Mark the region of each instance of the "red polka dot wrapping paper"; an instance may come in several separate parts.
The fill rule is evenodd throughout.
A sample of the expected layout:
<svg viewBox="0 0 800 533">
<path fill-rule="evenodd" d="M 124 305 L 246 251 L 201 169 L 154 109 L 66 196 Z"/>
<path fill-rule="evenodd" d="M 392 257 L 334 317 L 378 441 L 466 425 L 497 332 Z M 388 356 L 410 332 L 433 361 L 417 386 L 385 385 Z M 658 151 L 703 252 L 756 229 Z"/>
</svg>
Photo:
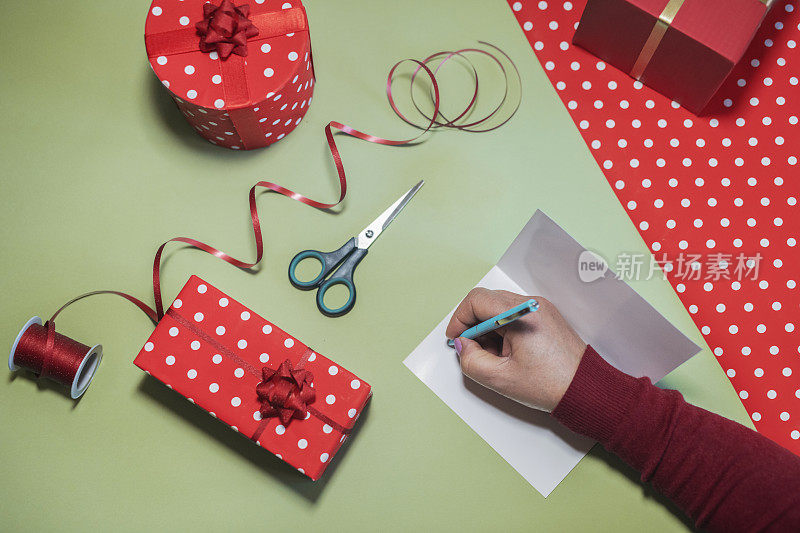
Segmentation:
<svg viewBox="0 0 800 533">
<path fill-rule="evenodd" d="M 346 438 L 372 394 L 370 385 L 346 369 L 310 349 L 303 343 L 196 276 L 191 276 L 134 361 L 136 365 L 248 438 L 258 434 L 256 443 L 314 480 L 320 477 Z M 260 404 L 256 391 L 262 367 L 276 369 L 287 358 L 295 368 L 302 359 L 304 368 L 312 373 L 316 398 L 310 406 L 323 417 L 307 413 L 305 419 L 294 419 L 284 426 L 276 416 L 261 420 Z M 248 365 L 258 370 L 258 377 L 245 370 Z"/>
<path fill-rule="evenodd" d="M 545 71 L 607 179 L 653 255 L 645 259 L 660 266 L 704 336 L 759 432 L 800 455 L 800 348 L 796 331 L 800 323 L 798 291 L 797 203 L 800 100 L 798 81 L 800 74 L 800 18 L 796 1 L 776 0 L 744 56 L 701 116 L 693 115 L 676 103 L 570 43 L 586 1 L 511 0 L 507 1 Z M 616 263 L 617 274 L 631 258 Z"/>
<path fill-rule="evenodd" d="M 283 138 L 301 122 L 311 102 L 315 83 L 309 32 L 304 30 L 265 39 L 257 36 L 248 40 L 244 72 L 249 99 L 232 107 L 226 94 L 226 82 L 239 83 L 224 78 L 222 61 L 240 61 L 240 56 L 233 55 L 224 60 L 215 51 L 208 53 L 199 51 L 200 36 L 196 35 L 198 49 L 192 52 L 169 55 L 156 53 L 148 49 L 149 61 L 154 73 L 166 88 L 187 120 L 198 133 L 212 143 L 231 149 L 251 149 L 267 146 Z M 202 21 L 204 0 L 153 0 L 144 26 L 146 41 L 154 35 L 177 30 L 193 31 L 196 23 Z M 259 14 L 303 7 L 299 0 L 239 0 L 234 4 L 249 5 L 252 19 Z"/>
</svg>

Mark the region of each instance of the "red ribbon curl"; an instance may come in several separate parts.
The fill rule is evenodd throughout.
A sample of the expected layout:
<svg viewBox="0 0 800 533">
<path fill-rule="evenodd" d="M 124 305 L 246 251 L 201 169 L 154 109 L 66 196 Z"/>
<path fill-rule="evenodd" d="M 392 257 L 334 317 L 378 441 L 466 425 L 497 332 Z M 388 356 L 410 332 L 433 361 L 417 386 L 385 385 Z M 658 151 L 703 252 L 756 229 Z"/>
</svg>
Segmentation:
<svg viewBox="0 0 800 533">
<path fill-rule="evenodd" d="M 277 370 L 265 366 L 262 370 L 263 380 L 255 388 L 262 405 L 260 411 L 262 418 L 277 417 L 285 427 L 293 419 L 304 419 L 308 413 L 308 405 L 315 401 L 316 395 L 311 385 L 313 381 L 313 373 L 301 368 L 293 369 L 291 361 L 286 358 Z"/>
<path fill-rule="evenodd" d="M 226 60 L 232 53 L 241 56 L 248 56 L 247 40 L 258 35 L 259 31 L 249 18 L 250 6 L 246 5 L 235 6 L 231 0 L 223 0 L 218 7 L 208 2 L 203 5 L 204 19 L 196 24 L 197 33 L 201 36 L 199 48 L 202 52 L 217 51 L 221 59 Z"/>
</svg>

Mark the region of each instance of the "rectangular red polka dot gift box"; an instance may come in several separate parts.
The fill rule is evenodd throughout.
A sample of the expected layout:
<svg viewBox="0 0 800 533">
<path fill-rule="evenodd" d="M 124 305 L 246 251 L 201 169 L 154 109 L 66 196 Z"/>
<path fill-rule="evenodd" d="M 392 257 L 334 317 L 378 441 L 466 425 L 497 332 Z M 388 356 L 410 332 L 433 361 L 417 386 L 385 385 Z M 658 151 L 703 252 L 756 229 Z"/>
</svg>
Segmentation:
<svg viewBox="0 0 800 533">
<path fill-rule="evenodd" d="M 323 356 L 197 276 L 191 276 L 134 361 L 136 365 L 257 444 L 314 480 L 320 477 L 350 432 L 372 394 L 370 385 L 351 372 Z"/>
<path fill-rule="evenodd" d="M 311 101 L 315 81 L 307 16 L 300 0 L 153 0 L 145 23 L 145 45 L 150 65 L 185 117 L 198 133 L 212 143 L 232 149 L 252 149 L 267 146 L 283 138 L 301 122 Z"/>
<path fill-rule="evenodd" d="M 697 114 L 701 112 L 736 64 L 740 61 L 770 7 L 772 0 L 588 0 L 574 36 L 573 42 Z"/>
</svg>

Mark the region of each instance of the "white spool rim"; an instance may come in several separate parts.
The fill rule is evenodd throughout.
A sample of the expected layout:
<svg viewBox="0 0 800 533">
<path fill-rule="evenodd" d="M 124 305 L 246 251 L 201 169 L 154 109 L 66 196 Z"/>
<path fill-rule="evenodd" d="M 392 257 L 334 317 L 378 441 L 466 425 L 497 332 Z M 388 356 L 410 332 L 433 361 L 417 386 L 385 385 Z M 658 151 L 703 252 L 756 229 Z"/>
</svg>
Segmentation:
<svg viewBox="0 0 800 533">
<path fill-rule="evenodd" d="M 24 334 L 30 326 L 34 324 L 43 325 L 42 319 L 38 316 L 34 316 L 28 320 L 19 333 L 16 338 L 12 345 L 8 361 L 8 366 L 11 371 L 16 371 L 20 369 L 14 363 L 14 359 L 17 347 L 19 342 Z"/>
<path fill-rule="evenodd" d="M 70 394 L 73 399 L 76 399 L 83 395 L 90 384 L 93 378 L 99 364 L 102 358 L 102 346 L 98 344 L 90 348 L 83 359 L 76 373 L 71 387 Z"/>
</svg>

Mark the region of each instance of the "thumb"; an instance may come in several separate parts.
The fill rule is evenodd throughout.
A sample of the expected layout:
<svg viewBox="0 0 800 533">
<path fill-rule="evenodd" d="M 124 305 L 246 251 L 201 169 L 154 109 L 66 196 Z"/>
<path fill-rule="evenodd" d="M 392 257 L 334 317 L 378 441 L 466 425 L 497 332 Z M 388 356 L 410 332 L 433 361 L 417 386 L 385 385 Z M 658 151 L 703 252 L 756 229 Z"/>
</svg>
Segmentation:
<svg viewBox="0 0 800 533">
<path fill-rule="evenodd" d="M 485 386 L 489 387 L 491 378 L 495 376 L 502 359 L 483 349 L 479 343 L 473 340 L 460 337 L 455 340 L 456 351 L 459 356 L 462 373 L 473 380 Z"/>
</svg>

